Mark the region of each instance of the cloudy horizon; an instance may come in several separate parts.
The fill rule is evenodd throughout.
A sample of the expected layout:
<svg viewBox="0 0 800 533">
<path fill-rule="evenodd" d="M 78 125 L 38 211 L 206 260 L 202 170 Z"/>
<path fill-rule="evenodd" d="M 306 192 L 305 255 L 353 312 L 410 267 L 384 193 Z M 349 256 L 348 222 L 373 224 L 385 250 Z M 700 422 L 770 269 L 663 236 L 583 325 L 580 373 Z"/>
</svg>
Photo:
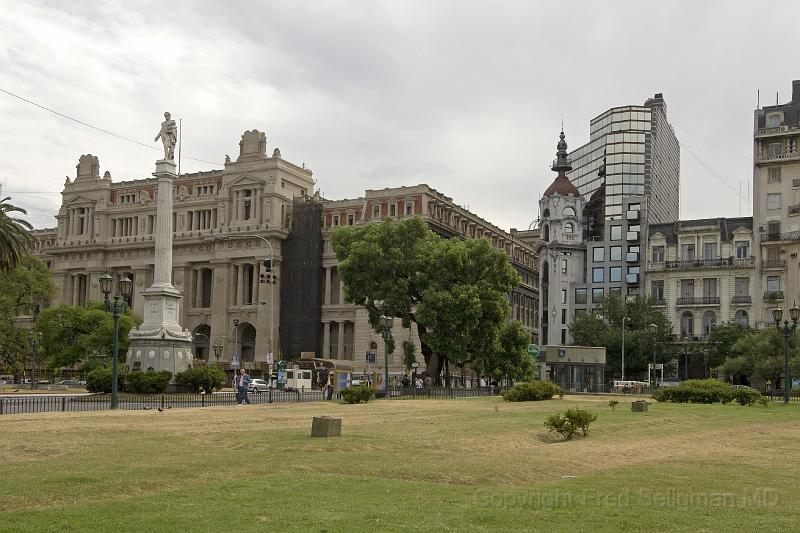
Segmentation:
<svg viewBox="0 0 800 533">
<path fill-rule="evenodd" d="M 116 181 L 150 177 L 161 144 L 152 142 L 165 110 L 182 121 L 182 172 L 220 168 L 226 154 L 235 159 L 241 132 L 255 128 L 266 132 L 269 153 L 278 146 L 285 160 L 311 168 L 322 195 L 331 199 L 356 198 L 369 189 L 426 183 L 500 228 L 527 228 L 537 215 L 538 198 L 555 176 L 550 170 L 562 121 L 570 151 L 588 141 L 590 120 L 612 106 L 640 105 L 655 93 L 663 93 L 669 119 L 681 144 L 681 219 L 751 215 L 751 207 L 745 200 L 752 176 L 752 122 L 759 89 L 763 106 L 788 101 L 798 72 L 787 70 L 798 41 L 790 17 L 765 17 L 758 4 L 618 2 L 601 3 L 461 2 L 241 2 L 224 4 L 213 2 L 25 2 L 0 1 L 0 88 L 90 124 L 144 144 L 152 149 L 94 130 L 0 92 L 0 112 L 5 126 L 0 134 L 2 194 L 27 211 L 35 227 L 54 227 L 65 175 L 73 179 L 79 155 L 92 152 Z M 790 2 L 771 2 L 770 14 L 792 9 Z"/>
</svg>

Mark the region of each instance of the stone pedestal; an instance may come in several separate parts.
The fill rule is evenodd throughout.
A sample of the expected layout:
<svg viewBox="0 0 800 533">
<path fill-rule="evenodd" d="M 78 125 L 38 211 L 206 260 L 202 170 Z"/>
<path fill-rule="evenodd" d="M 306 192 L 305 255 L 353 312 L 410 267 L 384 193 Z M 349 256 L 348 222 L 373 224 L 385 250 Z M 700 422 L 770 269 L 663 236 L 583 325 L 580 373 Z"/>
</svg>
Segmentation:
<svg viewBox="0 0 800 533">
<path fill-rule="evenodd" d="M 635 401 L 631 403 L 631 411 L 636 412 L 646 412 L 648 409 L 648 403 L 645 401 Z"/>
<path fill-rule="evenodd" d="M 144 307 L 144 322 L 136 329 L 129 331 L 129 347 L 126 359 L 127 370 L 157 371 L 166 370 L 176 374 L 192 367 L 192 334 L 180 326 L 179 322 L 182 293 L 173 287 L 171 280 L 172 270 L 172 189 L 176 177 L 174 160 L 158 160 L 156 164 L 156 170 L 153 174 L 158 180 L 154 277 L 154 284 L 143 291 Z"/>
<path fill-rule="evenodd" d="M 313 417 L 312 424 L 312 428 L 311 437 L 336 437 L 341 436 L 341 419 L 325 416 L 320 417 Z"/>
</svg>

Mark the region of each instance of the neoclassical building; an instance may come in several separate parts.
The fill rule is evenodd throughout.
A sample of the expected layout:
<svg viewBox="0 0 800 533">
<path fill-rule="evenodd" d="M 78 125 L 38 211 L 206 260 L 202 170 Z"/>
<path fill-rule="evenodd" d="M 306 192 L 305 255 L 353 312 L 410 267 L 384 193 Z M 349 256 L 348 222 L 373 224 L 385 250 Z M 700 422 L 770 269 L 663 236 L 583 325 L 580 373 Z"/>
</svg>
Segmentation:
<svg viewBox="0 0 800 533">
<path fill-rule="evenodd" d="M 523 281 L 509 296 L 511 318 L 520 320 L 536 339 L 538 332 L 538 275 L 534 247 L 456 204 L 452 199 L 425 185 L 366 191 L 363 197 L 347 200 L 325 200 L 316 193 L 312 171 L 283 159 L 277 147 L 268 156 L 266 134 L 254 129 L 241 135 L 238 158 L 225 158 L 224 169 L 179 175 L 173 191 L 173 285 L 183 293 L 179 323 L 193 333 L 195 360 L 217 361 L 213 345 L 224 346 L 218 361 L 229 367 L 233 353 L 238 355 L 244 367 L 256 371 L 266 368 L 267 353 L 274 352 L 276 359 L 298 359 L 301 351 L 312 351 L 323 357 L 348 361 L 357 373 L 383 361 L 383 342 L 367 323 L 365 310 L 345 302 L 330 239 L 331 230 L 340 225 L 368 224 L 387 218 L 421 217 L 441 236 L 456 238 L 489 238 L 495 248 L 506 251 Z M 66 179 L 55 229 L 36 230 L 36 251 L 49 266 L 59 290 L 52 304 L 84 305 L 91 300 L 102 300 L 98 279 L 106 271 L 118 279 L 124 274 L 134 281 L 133 311 L 143 315 L 142 291 L 153 283 L 156 178 L 113 180 L 110 171 L 101 172 L 99 157 L 89 154 L 80 157 L 74 179 Z M 398 320 L 393 334 L 400 341 L 410 339 L 418 344 L 416 333 L 403 330 Z M 390 361 L 392 374 L 402 372 L 400 350 Z M 268 258 L 274 259 L 269 271 L 263 261 Z"/>
</svg>

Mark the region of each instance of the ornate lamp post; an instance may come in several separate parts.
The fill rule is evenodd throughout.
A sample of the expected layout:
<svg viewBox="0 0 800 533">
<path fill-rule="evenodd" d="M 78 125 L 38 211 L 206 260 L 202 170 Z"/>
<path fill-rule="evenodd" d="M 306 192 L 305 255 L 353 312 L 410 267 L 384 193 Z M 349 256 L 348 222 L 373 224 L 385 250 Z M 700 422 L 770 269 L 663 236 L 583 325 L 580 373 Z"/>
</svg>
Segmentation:
<svg viewBox="0 0 800 533">
<path fill-rule="evenodd" d="M 657 324 L 651 323 L 648 327 L 651 334 L 652 340 L 652 366 L 650 376 L 650 388 L 651 392 L 655 390 L 657 383 L 655 372 L 656 370 L 656 342 L 655 342 L 657 330 Z"/>
<path fill-rule="evenodd" d="M 781 323 L 783 316 L 783 310 L 779 307 L 772 311 L 774 321 L 777 329 L 784 339 L 784 404 L 788 404 L 790 399 L 791 380 L 789 373 L 789 337 L 793 335 L 797 325 L 798 319 L 800 319 L 800 309 L 795 304 L 789 311 L 791 322 L 784 320 L 782 325 Z"/>
<path fill-rule="evenodd" d="M 36 368 L 36 356 L 38 347 L 41 345 L 42 339 L 42 333 L 40 332 L 29 331 L 28 334 L 31 348 L 32 356 L 31 379 L 31 389 L 37 389 Z"/>
<path fill-rule="evenodd" d="M 415 361 L 411 364 L 412 372 L 412 386 L 415 390 L 416 389 L 417 369 L 420 365 L 420 363 L 416 361 Z"/>
<path fill-rule="evenodd" d="M 386 397 L 388 399 L 390 398 L 389 381 L 389 342 L 392 338 L 392 334 L 391 330 L 393 323 L 393 317 L 383 315 L 379 318 L 381 329 L 381 334 L 384 340 L 385 348 L 385 359 L 384 378 Z"/>
<path fill-rule="evenodd" d="M 239 319 L 233 319 L 234 333 L 234 351 L 233 356 L 231 360 L 231 366 L 238 366 L 238 359 L 237 355 L 238 347 L 238 326 L 240 322 Z M 237 361 L 237 365 L 232 364 Z M 234 369 L 234 374 L 236 374 L 236 369 Z"/>
<path fill-rule="evenodd" d="M 622 321 L 621 328 L 621 365 L 622 381 L 625 381 L 625 323 L 631 321 L 630 317 L 625 316 Z"/>
<path fill-rule="evenodd" d="M 214 344 L 213 347 L 214 353 L 216 360 L 217 364 L 219 364 L 219 360 L 223 352 L 224 346 L 220 344 Z"/>
<path fill-rule="evenodd" d="M 132 287 L 132 281 L 125 275 L 119 280 L 116 294 L 115 294 L 112 302 L 108 299 L 113 287 L 113 277 L 107 273 L 99 278 L 100 288 L 104 295 L 104 300 L 107 312 L 112 312 L 114 321 L 113 351 L 112 368 L 112 376 L 111 409 L 116 409 L 118 405 L 118 354 L 119 332 L 119 319 L 121 315 L 126 309 L 126 299 L 131 295 Z"/>
</svg>

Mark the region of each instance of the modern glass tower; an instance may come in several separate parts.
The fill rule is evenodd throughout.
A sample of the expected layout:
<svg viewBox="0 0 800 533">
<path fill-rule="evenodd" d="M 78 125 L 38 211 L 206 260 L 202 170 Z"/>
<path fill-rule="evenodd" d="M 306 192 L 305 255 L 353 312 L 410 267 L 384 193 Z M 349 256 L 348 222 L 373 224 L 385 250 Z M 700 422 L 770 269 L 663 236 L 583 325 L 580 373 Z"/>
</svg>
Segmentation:
<svg viewBox="0 0 800 533">
<path fill-rule="evenodd" d="M 590 121 L 590 142 L 569 153 L 573 171 L 569 177 L 584 197 L 590 197 L 605 182 L 605 220 L 620 220 L 623 216 L 623 198 L 634 196 L 646 196 L 648 205 L 647 214 L 649 223 L 668 223 L 679 219 L 679 191 L 680 157 L 679 144 L 672 127 L 667 120 L 665 102 L 660 92 L 640 106 L 626 106 L 611 108 Z M 598 169 L 602 166 L 604 153 L 607 161 L 605 178 L 598 175 Z"/>
</svg>

